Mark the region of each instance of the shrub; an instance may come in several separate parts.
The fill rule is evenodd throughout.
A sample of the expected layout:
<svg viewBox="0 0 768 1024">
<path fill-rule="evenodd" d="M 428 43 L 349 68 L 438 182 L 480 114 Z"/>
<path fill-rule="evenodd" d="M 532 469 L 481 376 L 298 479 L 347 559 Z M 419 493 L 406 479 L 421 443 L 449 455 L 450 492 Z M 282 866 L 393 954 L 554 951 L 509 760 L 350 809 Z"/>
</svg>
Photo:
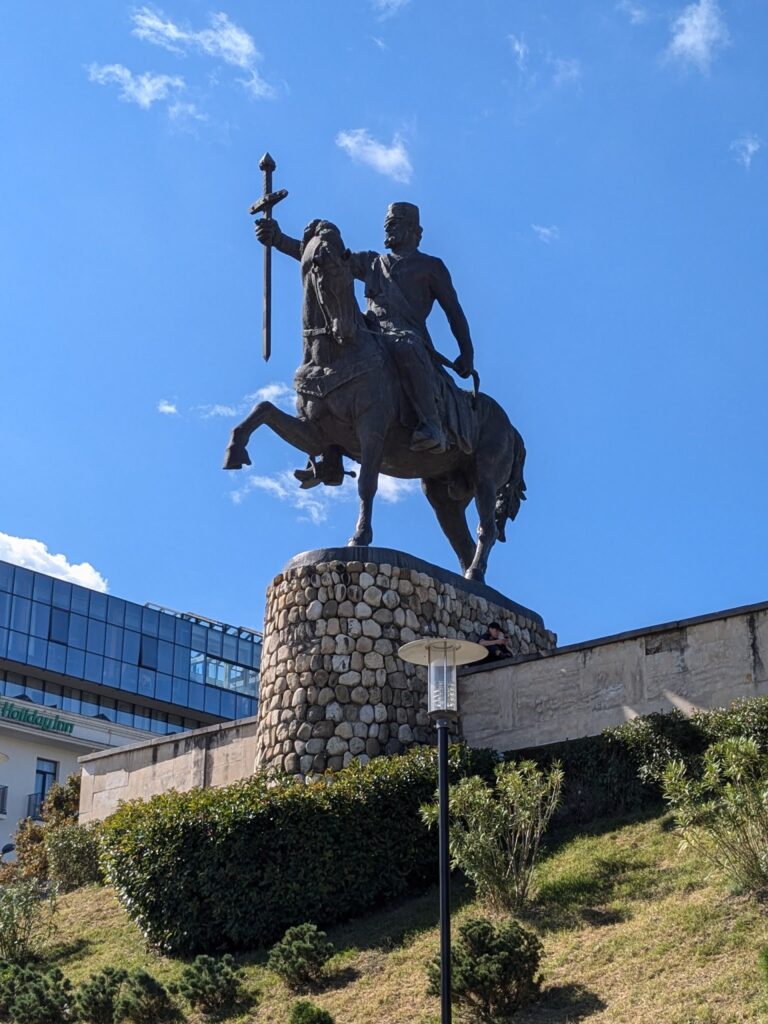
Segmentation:
<svg viewBox="0 0 768 1024">
<path fill-rule="evenodd" d="M 78 820 L 81 783 L 81 772 L 75 772 L 68 777 L 64 783 L 53 783 L 42 805 L 42 818 L 45 823 L 54 826 L 74 823 Z"/>
<path fill-rule="evenodd" d="M 453 946 L 451 957 L 451 998 L 478 1020 L 490 1024 L 509 1020 L 518 1009 L 530 1004 L 538 997 L 541 981 L 538 971 L 543 949 L 541 942 L 533 932 L 512 921 L 497 926 L 485 919 L 471 919 L 459 928 L 459 936 Z M 429 995 L 440 995 L 440 956 L 427 965 Z"/>
<path fill-rule="evenodd" d="M 72 985 L 57 968 L 46 971 L 39 971 L 29 968 L 20 970 L 17 980 L 16 990 L 9 1007 L 9 1017 L 13 1024 L 67 1024 L 75 1019 L 72 1010 Z"/>
<path fill-rule="evenodd" d="M 762 894 L 768 890 L 768 756 L 762 753 L 754 738 L 733 737 L 714 744 L 704 754 L 700 778 L 694 777 L 683 761 L 676 760 L 669 763 L 664 774 L 664 793 L 674 812 L 677 827 L 687 844 L 699 850 L 706 858 L 724 871 L 739 890 Z"/>
<path fill-rule="evenodd" d="M 45 826 L 30 819 L 25 819 L 18 825 L 14 838 L 17 872 L 19 878 L 37 881 L 42 883 L 48 880 L 48 862 L 45 847 Z"/>
<path fill-rule="evenodd" d="M 68 892 L 88 884 L 101 881 L 102 876 L 99 864 L 99 840 L 100 826 L 96 824 L 81 826 L 74 822 L 46 828 L 44 841 L 47 858 L 49 879 L 63 892 Z"/>
<path fill-rule="evenodd" d="M 133 1024 L 172 1024 L 183 1019 L 182 1015 L 164 985 L 145 971 L 140 970 L 128 976 L 122 985 L 120 993 L 115 1002 L 115 1019 Z"/>
<path fill-rule="evenodd" d="M 189 965 L 184 968 L 180 981 L 174 990 L 184 997 L 193 1009 L 209 1017 L 223 1015 L 234 1007 L 242 996 L 242 969 L 236 966 L 234 958 L 228 954 L 219 959 L 204 955 L 200 955 Z"/>
<path fill-rule="evenodd" d="M 75 1003 L 78 1021 L 84 1024 L 114 1024 L 116 1003 L 119 997 L 122 985 L 128 976 L 126 971 L 109 967 L 93 975 L 76 990 Z"/>
<path fill-rule="evenodd" d="M 307 1000 L 300 1000 L 292 1005 L 289 1020 L 289 1024 L 335 1024 L 334 1019 L 328 1011 L 314 1004 Z"/>
<path fill-rule="evenodd" d="M 282 939 L 274 945 L 268 957 L 267 966 L 286 982 L 291 989 L 298 990 L 307 988 L 319 982 L 324 966 L 334 953 L 334 946 L 327 941 L 327 935 L 312 923 L 305 923 L 288 929 Z"/>
<path fill-rule="evenodd" d="M 492 788 L 478 777 L 465 778 L 449 790 L 449 806 L 451 825 L 449 840 L 452 860 L 476 885 L 479 898 L 493 909 L 504 911 L 522 906 L 528 898 L 542 835 L 558 802 L 563 778 L 563 771 L 556 762 L 545 775 L 531 760 L 517 764 L 500 765 L 496 770 L 496 786 Z M 424 819 L 430 824 L 437 823 L 438 805 L 432 804 L 421 809 Z"/>
<path fill-rule="evenodd" d="M 437 845 L 420 821 L 419 806 L 433 796 L 437 778 L 435 750 L 420 747 L 400 757 L 379 757 L 363 767 L 356 763 L 311 785 L 259 775 L 227 787 L 165 793 L 145 802 L 125 803 L 103 825 L 104 860 L 109 878 L 131 916 L 153 945 L 182 954 L 251 948 L 277 940 L 287 928 L 309 919 L 324 927 L 430 882 L 437 877 Z M 450 751 L 454 778 L 472 771 L 476 764 L 487 770 L 493 761 L 485 751 L 475 755 L 457 746 Z"/>
<path fill-rule="evenodd" d="M 47 896 L 41 885 L 33 880 L 23 880 L 0 886 L 0 959 L 20 963 L 27 961 L 36 950 L 38 943 L 42 942 L 52 926 L 56 905 L 52 894 Z"/>
</svg>

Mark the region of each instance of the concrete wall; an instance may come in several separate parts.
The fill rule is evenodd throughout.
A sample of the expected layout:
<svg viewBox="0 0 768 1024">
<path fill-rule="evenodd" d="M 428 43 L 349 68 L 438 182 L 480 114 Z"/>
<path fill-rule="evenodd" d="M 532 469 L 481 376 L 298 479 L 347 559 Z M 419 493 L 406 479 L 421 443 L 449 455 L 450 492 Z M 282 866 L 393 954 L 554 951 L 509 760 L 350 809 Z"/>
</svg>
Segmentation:
<svg viewBox="0 0 768 1024">
<path fill-rule="evenodd" d="M 540 659 L 519 659 L 490 670 L 479 666 L 464 673 L 459 686 L 463 738 L 472 746 L 511 750 L 595 734 L 635 716 L 676 707 L 684 711 L 726 705 L 736 698 L 768 694 L 768 602 L 644 629 L 562 648 Z"/>
<path fill-rule="evenodd" d="M 256 755 L 257 717 L 252 717 L 232 723 L 225 723 L 173 736 L 157 738 L 142 744 L 94 754 L 81 758 L 82 776 L 80 808 L 80 821 L 84 823 L 103 819 L 115 810 L 121 800 L 144 799 L 171 789 L 185 791 L 195 787 L 220 786 L 245 778 L 253 773 Z"/>
</svg>

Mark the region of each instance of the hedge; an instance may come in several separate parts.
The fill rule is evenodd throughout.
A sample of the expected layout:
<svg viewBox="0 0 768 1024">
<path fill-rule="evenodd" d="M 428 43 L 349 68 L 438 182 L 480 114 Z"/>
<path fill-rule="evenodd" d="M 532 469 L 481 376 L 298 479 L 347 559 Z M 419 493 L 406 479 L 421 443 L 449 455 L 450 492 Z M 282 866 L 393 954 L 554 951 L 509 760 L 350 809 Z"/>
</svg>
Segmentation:
<svg viewBox="0 0 768 1024">
<path fill-rule="evenodd" d="M 358 763 L 310 785 L 286 779 L 271 782 L 262 775 L 222 788 L 165 793 L 148 801 L 125 803 L 103 824 L 103 865 L 123 904 L 152 945 L 179 954 L 247 949 L 272 942 L 293 925 L 309 920 L 325 927 L 431 882 L 437 875 L 437 844 L 419 818 L 419 806 L 434 797 L 437 775 L 435 750 L 420 747 L 403 756 L 376 758 L 362 768 Z M 479 773 L 490 778 L 496 758 L 487 751 L 472 752 L 456 745 L 450 750 L 453 777 Z"/>
</svg>

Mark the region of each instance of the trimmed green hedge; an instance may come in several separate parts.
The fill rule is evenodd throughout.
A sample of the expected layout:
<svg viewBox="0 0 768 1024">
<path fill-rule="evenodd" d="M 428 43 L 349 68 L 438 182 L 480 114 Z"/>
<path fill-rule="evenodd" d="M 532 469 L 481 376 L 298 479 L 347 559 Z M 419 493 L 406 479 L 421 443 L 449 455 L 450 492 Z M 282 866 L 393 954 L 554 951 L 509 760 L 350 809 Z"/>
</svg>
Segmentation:
<svg viewBox="0 0 768 1024">
<path fill-rule="evenodd" d="M 126 908 L 152 944 L 178 954 L 253 948 L 276 940 L 288 927 L 308 920 L 324 926 L 352 916 L 437 878 L 437 844 L 420 820 L 419 806 L 434 797 L 437 775 L 435 750 L 420 747 L 401 757 L 378 758 L 363 767 L 356 764 L 310 785 L 286 779 L 270 783 L 263 775 L 223 788 L 165 793 L 148 801 L 123 804 L 103 825 L 104 868 Z M 495 757 L 487 751 L 470 752 L 457 745 L 450 750 L 453 778 L 476 773 L 491 778 Z"/>
</svg>

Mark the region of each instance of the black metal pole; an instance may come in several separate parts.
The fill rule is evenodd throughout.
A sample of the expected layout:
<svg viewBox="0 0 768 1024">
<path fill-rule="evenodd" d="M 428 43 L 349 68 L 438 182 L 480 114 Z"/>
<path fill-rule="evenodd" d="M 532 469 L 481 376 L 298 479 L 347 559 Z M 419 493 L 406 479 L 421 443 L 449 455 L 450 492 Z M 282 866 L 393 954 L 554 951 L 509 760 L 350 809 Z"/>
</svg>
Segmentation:
<svg viewBox="0 0 768 1024">
<path fill-rule="evenodd" d="M 441 968 L 441 1024 L 451 1024 L 451 945 L 450 922 L 450 878 L 448 792 L 448 720 L 442 718 L 436 722 L 438 741 L 439 832 L 440 930 Z"/>
</svg>

